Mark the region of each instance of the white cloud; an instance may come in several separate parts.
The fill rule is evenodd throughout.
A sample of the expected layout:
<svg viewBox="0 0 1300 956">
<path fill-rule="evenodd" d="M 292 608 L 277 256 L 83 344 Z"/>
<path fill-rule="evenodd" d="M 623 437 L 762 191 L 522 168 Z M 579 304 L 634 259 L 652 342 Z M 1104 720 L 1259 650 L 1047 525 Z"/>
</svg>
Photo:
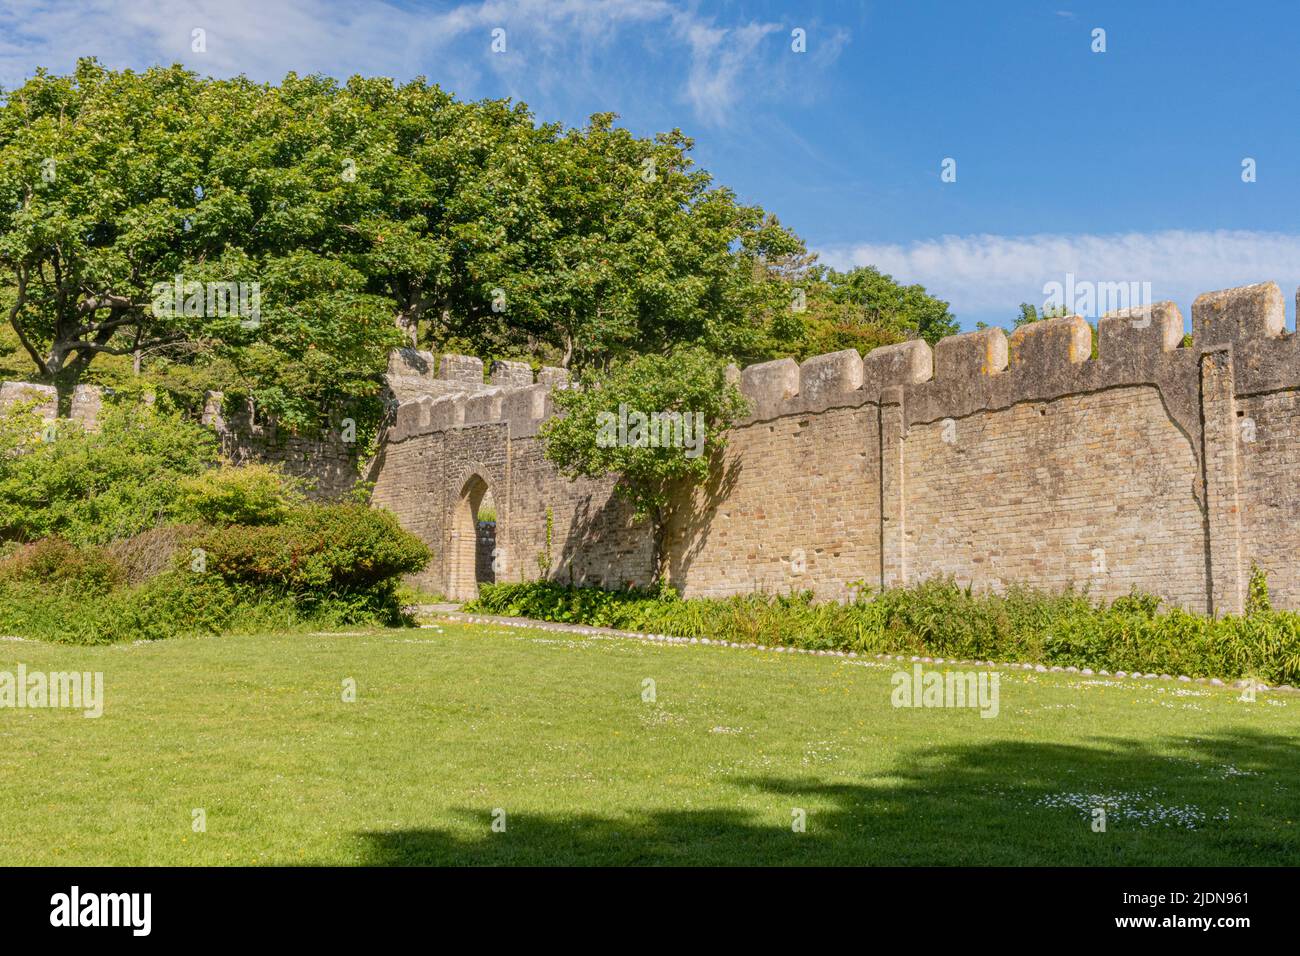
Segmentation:
<svg viewBox="0 0 1300 956">
<path fill-rule="evenodd" d="M 762 40 L 781 26 L 738 19 L 730 24 L 697 14 L 693 4 L 656 0 L 492 0 L 417 6 L 350 0 L 82 0 L 76 6 L 51 0 L 7 0 L 0 10 L 0 86 L 16 87 L 40 65 L 65 74 L 80 56 L 94 55 L 111 68 L 181 63 L 201 73 L 222 76 L 244 73 L 257 80 L 278 81 L 286 72 L 381 75 L 404 79 L 422 74 L 467 98 L 505 93 L 532 103 L 540 95 L 578 91 L 615 91 L 615 105 L 650 91 L 638 90 L 616 45 L 635 47 L 634 61 L 649 65 L 704 123 L 726 124 L 746 92 L 763 95 L 762 74 L 785 49 L 779 43 L 762 50 Z M 818 65 L 827 66 L 847 41 L 847 32 L 835 29 Z M 507 53 L 491 53 L 491 31 L 498 26 L 507 30 Z M 192 30 L 206 30 L 206 52 L 191 50 Z"/>
<path fill-rule="evenodd" d="M 995 314 L 1014 315 L 1019 302 L 1042 303 L 1044 284 L 1064 281 L 1068 272 L 1081 282 L 1150 282 L 1153 300 L 1175 300 L 1189 319 L 1191 301 L 1202 292 L 1270 280 L 1278 282 L 1289 300 L 1300 282 L 1300 235 L 1249 231 L 1168 231 L 1146 233 L 1006 236 L 994 235 L 947 236 L 903 244 L 860 244 L 822 249 L 823 262 L 842 269 L 858 265 L 873 265 L 905 282 L 922 284 L 934 294 L 950 301 L 958 318 Z"/>
<path fill-rule="evenodd" d="M 682 14 L 677 29 L 693 51 L 684 94 L 698 116 L 717 125 L 723 125 L 739 99 L 742 75 L 756 63 L 758 46 L 766 36 L 780 29 L 780 25 L 751 23 L 738 28 L 721 28 Z"/>
</svg>

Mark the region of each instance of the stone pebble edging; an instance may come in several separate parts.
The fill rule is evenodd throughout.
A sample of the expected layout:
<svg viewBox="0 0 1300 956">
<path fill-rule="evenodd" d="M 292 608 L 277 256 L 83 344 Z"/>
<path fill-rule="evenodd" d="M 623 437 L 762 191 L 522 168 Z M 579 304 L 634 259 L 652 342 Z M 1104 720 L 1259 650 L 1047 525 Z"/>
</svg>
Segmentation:
<svg viewBox="0 0 1300 956">
<path fill-rule="evenodd" d="M 531 619 L 491 615 L 480 615 L 440 609 L 436 613 L 445 618 L 466 623 L 490 624 L 588 636 L 626 638 L 673 644 L 693 644 L 740 649 L 870 660 L 962 665 L 1030 671 L 1041 673 L 1064 673 L 1112 678 L 1146 680 L 1165 680 L 1219 687 L 1291 692 L 1298 689 L 1286 684 L 1271 687 L 1264 683 L 1241 679 L 1229 683 L 1219 678 L 1192 678 L 1186 675 L 1177 675 L 1116 671 L 1066 666 L 1025 663 L 964 660 L 885 654 L 866 655 L 852 651 L 813 649 L 734 642 L 706 638 L 692 638 L 620 630 L 596 626 L 539 621 Z"/>
</svg>

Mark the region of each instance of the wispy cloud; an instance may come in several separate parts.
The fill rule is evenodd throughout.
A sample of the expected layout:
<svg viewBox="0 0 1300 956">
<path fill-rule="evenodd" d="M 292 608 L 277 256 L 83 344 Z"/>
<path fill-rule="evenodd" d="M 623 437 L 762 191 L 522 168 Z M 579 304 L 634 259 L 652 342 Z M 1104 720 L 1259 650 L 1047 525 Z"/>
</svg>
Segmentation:
<svg viewBox="0 0 1300 956">
<path fill-rule="evenodd" d="M 1006 236 L 996 235 L 950 236 L 902 244 L 860 244 L 822 249 L 823 261 L 838 268 L 871 264 L 903 281 L 920 283 L 933 293 L 951 302 L 958 317 L 999 313 L 1013 315 L 1019 302 L 1043 303 L 1046 283 L 1064 282 L 1067 272 L 1084 282 L 1150 282 L 1153 299 L 1178 301 L 1186 316 L 1192 300 L 1202 292 L 1268 280 L 1277 281 L 1289 298 L 1300 281 L 1300 234 L 1247 231 L 1168 231 L 1146 233 Z"/>
<path fill-rule="evenodd" d="M 736 105 L 740 92 L 740 80 L 747 70 L 752 68 L 763 39 L 780 29 L 780 25 L 771 23 L 752 23 L 733 28 L 718 27 L 683 14 L 678 20 L 678 32 L 689 44 L 692 52 L 690 68 L 684 93 L 697 115 L 714 124 L 723 124 Z"/>
<path fill-rule="evenodd" d="M 770 35 L 789 28 L 736 15 L 730 19 L 702 15 L 694 4 L 656 0 L 486 0 L 476 2 L 408 4 L 346 0 L 83 0 L 75 5 L 48 0 L 8 0 L 0 10 L 0 85 L 15 87 L 40 66 L 67 73 L 79 56 L 94 55 L 113 68 L 180 62 L 201 73 L 222 76 L 244 73 L 257 80 L 279 80 L 286 72 L 383 75 L 404 79 L 423 74 L 464 96 L 509 95 L 527 100 L 593 90 L 614 92 L 610 99 L 630 101 L 646 92 L 636 87 L 647 73 L 674 90 L 673 97 L 689 105 L 699 123 L 724 126 L 772 89 L 782 56 L 792 57 L 788 45 Z M 849 39 L 845 29 L 827 27 L 810 46 L 809 62 L 817 71 L 831 65 Z M 506 52 L 492 52 L 492 30 L 505 29 Z M 195 30 L 204 30 L 203 50 L 195 50 Z M 631 76 L 633 62 L 641 72 Z"/>
</svg>

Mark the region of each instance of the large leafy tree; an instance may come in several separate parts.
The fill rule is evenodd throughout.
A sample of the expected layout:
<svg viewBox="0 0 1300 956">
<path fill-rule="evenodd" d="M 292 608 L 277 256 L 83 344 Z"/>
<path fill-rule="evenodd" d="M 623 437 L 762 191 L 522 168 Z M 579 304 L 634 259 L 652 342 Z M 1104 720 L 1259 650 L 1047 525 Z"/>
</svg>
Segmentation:
<svg viewBox="0 0 1300 956">
<path fill-rule="evenodd" d="M 692 163 L 693 142 L 678 130 L 640 139 L 601 113 L 580 130 L 536 122 L 525 106 L 502 101 L 462 102 L 421 78 L 402 85 L 383 78 L 286 77 L 277 85 L 198 77 L 180 67 L 114 72 L 85 59 L 70 77 L 39 72 L 0 102 L 0 299 L 19 352 L 63 391 L 116 355 L 192 394 L 207 386 L 198 370 L 293 425 L 306 424 L 340 401 L 374 394 L 390 347 L 403 343 L 599 370 L 631 356 L 688 345 L 743 362 L 856 345 L 864 348 L 913 334 L 933 340 L 953 326 L 945 303 L 870 269 L 839 274 L 816 266 L 799 239 L 761 208 L 743 203 Z M 155 285 L 255 281 L 260 289 L 259 322 L 242 315 L 155 309 Z M 811 312 L 795 307 L 794 282 L 810 286 Z"/>
<path fill-rule="evenodd" d="M 39 74 L 8 95 L 0 112 L 0 267 L 6 271 L 8 321 L 41 376 L 67 390 L 99 355 L 179 354 L 229 358 L 250 390 L 263 392 L 269 406 L 295 420 L 306 420 L 330 400 L 372 389 L 375 370 L 396 338 L 389 301 L 371 291 L 368 277 L 330 247 L 347 202 L 320 105 L 334 93 L 330 82 L 289 77 L 281 88 L 260 87 L 245 80 L 204 81 L 178 67 L 115 74 L 86 59 L 69 78 Z M 261 294 L 253 316 L 232 307 L 188 309 L 159 306 L 158 287 L 174 285 L 243 282 Z"/>
<path fill-rule="evenodd" d="M 960 328 L 947 302 L 931 295 L 919 284 L 905 285 L 872 266 L 860 266 L 845 272 L 826 270 L 821 277 L 826 284 L 825 297 L 840 321 L 850 321 L 891 331 L 905 338 L 919 338 L 933 344 L 943 337 L 957 333 Z"/>
<path fill-rule="evenodd" d="M 572 130 L 548 144 L 542 155 L 548 188 L 532 237 L 519 249 L 518 270 L 503 266 L 511 293 L 531 318 L 524 327 L 546 336 L 560 349 L 562 363 L 576 367 L 601 366 L 636 352 L 663 352 L 675 345 L 699 345 L 715 355 L 761 356 L 769 326 L 787 320 L 790 288 L 766 262 L 802 249 L 802 243 L 759 207 L 741 204 L 730 190 L 715 186 L 707 173 L 695 168 L 689 155 L 694 143 L 676 130 L 646 140 L 615 126 L 612 114 L 598 114 L 585 129 Z M 540 329 L 532 320 L 546 318 Z"/>
</svg>

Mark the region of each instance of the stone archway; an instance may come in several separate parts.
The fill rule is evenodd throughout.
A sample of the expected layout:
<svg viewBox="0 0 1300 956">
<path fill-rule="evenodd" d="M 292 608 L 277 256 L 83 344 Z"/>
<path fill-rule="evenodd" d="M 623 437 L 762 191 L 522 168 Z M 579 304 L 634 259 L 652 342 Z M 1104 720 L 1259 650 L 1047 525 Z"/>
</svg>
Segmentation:
<svg viewBox="0 0 1300 956">
<path fill-rule="evenodd" d="M 487 482 L 479 472 L 474 472 L 465 481 L 452 507 L 449 526 L 447 597 L 457 601 L 469 601 L 477 597 L 479 584 L 494 582 L 499 564 L 497 548 L 497 520 L 495 500 Z"/>
</svg>

